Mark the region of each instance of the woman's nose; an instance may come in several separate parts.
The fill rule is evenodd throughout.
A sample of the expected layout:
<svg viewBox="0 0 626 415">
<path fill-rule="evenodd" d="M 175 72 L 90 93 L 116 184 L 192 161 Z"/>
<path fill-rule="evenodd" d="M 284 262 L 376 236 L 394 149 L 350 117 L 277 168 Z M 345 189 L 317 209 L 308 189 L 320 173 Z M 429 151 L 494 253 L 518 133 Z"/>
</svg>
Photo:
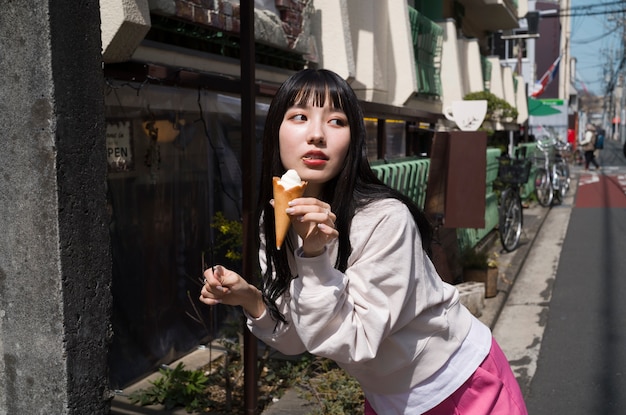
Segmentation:
<svg viewBox="0 0 626 415">
<path fill-rule="evenodd" d="M 321 126 L 317 125 L 312 125 L 308 135 L 307 142 L 310 144 L 322 144 L 325 142 L 325 138 L 324 134 L 323 129 Z"/>
</svg>

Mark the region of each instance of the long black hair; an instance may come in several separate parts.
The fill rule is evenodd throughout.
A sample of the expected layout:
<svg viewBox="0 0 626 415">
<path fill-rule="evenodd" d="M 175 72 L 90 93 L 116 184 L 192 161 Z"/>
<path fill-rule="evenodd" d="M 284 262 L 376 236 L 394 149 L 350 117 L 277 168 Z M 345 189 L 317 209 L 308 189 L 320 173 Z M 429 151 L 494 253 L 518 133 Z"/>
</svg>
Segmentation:
<svg viewBox="0 0 626 415">
<path fill-rule="evenodd" d="M 271 314 L 276 321 L 285 321 L 284 316 L 277 310 L 276 301 L 286 290 L 294 277 L 291 273 L 286 252 L 295 248 L 295 241 L 286 240 L 284 249 L 278 250 L 274 244 L 275 234 L 273 209 L 269 203 L 273 196 L 272 177 L 284 174 L 286 170 L 282 164 L 279 152 L 279 130 L 285 114 L 290 107 L 311 102 L 316 106 L 323 107 L 328 98 L 333 107 L 341 110 L 346 114 L 350 128 L 350 142 L 343 168 L 336 177 L 325 184 L 320 199 L 330 204 L 332 212 L 336 214 L 335 226 L 338 231 L 338 254 L 335 268 L 345 273 L 349 256 L 352 250 L 349 238 L 351 222 L 356 210 L 372 201 L 389 198 L 399 199 L 408 207 L 420 231 L 423 249 L 430 254 L 430 246 L 432 238 L 432 229 L 428 220 L 421 210 L 406 196 L 382 183 L 371 169 L 367 158 L 366 133 L 363 116 L 357 97 L 347 82 L 332 71 L 320 69 L 305 69 L 293 75 L 284 82 L 273 99 L 267 115 L 263 139 L 263 155 L 258 218 L 262 221 L 263 232 L 265 237 L 267 269 L 262 277 L 262 294 Z"/>
</svg>

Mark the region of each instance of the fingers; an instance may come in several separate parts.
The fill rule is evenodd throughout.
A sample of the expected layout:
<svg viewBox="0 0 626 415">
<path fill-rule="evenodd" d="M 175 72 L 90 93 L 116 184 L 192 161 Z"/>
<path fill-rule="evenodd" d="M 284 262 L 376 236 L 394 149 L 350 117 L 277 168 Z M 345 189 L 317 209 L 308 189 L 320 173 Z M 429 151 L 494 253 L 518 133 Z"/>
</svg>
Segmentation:
<svg viewBox="0 0 626 415">
<path fill-rule="evenodd" d="M 320 201 L 314 198 L 299 198 L 289 202 L 289 207 L 286 211 L 289 215 L 294 216 L 299 222 L 314 222 L 321 226 L 319 228 L 327 228 L 334 229 L 335 227 L 336 215 L 332 212 L 329 204 Z"/>
<path fill-rule="evenodd" d="M 295 229 L 303 240 L 302 248 L 306 256 L 315 256 L 322 252 L 326 244 L 332 240 L 337 238 L 339 234 L 335 225 L 336 216 L 332 211 L 330 205 L 315 198 L 299 198 L 291 202 L 286 212 L 293 217 L 292 222 Z"/>
<path fill-rule="evenodd" d="M 204 284 L 201 290 L 200 301 L 209 305 L 215 305 L 223 302 L 223 297 L 230 292 L 229 286 L 225 286 L 226 274 L 226 269 L 223 267 L 218 265 L 207 269 L 204 273 Z"/>
</svg>

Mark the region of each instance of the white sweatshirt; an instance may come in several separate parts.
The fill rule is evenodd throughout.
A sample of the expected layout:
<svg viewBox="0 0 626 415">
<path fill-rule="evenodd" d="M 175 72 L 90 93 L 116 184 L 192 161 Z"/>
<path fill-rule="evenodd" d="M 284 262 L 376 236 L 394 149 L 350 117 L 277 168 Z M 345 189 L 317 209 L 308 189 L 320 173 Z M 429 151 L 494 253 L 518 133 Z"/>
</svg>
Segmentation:
<svg viewBox="0 0 626 415">
<path fill-rule="evenodd" d="M 248 326 L 255 335 L 269 345 L 286 354 L 298 354 L 305 351 L 332 359 L 360 382 L 364 389 L 376 394 L 392 394 L 406 392 L 440 370 L 459 347 L 469 332 L 473 317 L 469 311 L 460 304 L 458 290 L 442 280 L 422 248 L 420 234 L 407 207 L 396 199 L 387 199 L 372 203 L 355 214 L 352 222 L 350 239 L 352 248 L 346 272 L 342 273 L 333 267 L 336 256 L 336 241 L 329 244 L 325 253 L 317 257 L 303 258 L 299 247 L 290 261 L 292 272 L 299 277 L 292 281 L 288 292 L 276 303 L 290 324 L 276 324 L 267 311 L 257 319 L 248 317 Z M 261 248 L 261 265 L 265 268 L 265 254 Z"/>
</svg>

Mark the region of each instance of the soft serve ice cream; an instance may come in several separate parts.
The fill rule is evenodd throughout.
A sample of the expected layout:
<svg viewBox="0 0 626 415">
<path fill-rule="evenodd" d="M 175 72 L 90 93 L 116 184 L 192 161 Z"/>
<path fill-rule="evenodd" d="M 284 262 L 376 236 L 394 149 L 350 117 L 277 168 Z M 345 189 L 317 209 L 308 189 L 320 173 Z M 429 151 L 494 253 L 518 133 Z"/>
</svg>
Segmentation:
<svg viewBox="0 0 626 415">
<path fill-rule="evenodd" d="M 298 174 L 294 169 L 290 169 L 279 179 L 278 183 L 282 185 L 286 191 L 287 190 L 295 186 L 298 186 L 302 184 L 302 182 Z"/>
<path fill-rule="evenodd" d="M 289 202 L 294 199 L 298 198 L 302 196 L 308 182 L 301 180 L 296 170 L 290 169 L 281 177 L 273 177 L 274 214 L 275 220 L 276 246 L 279 250 L 285 239 L 291 223 L 290 218 L 286 211 Z"/>
</svg>

